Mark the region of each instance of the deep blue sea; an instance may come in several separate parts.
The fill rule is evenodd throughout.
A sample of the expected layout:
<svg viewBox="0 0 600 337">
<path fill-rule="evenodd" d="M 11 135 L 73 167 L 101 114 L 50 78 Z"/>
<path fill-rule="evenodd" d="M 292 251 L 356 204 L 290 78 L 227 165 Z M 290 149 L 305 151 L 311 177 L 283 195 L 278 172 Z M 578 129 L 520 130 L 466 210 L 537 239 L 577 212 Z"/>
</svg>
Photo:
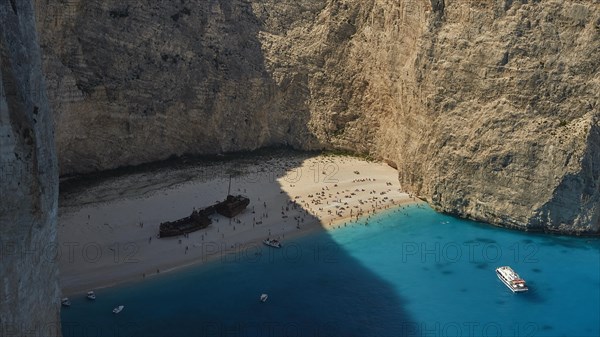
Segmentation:
<svg viewBox="0 0 600 337">
<path fill-rule="evenodd" d="M 96 291 L 98 298 L 95 302 L 87 301 L 84 296 L 72 297 L 72 307 L 62 311 L 63 336 L 369 336 L 600 336 L 600 239 L 532 234 L 509 230 L 439 214 L 427 207 L 410 206 L 398 210 L 388 211 L 370 219 L 366 226 L 364 220 L 330 232 L 319 232 L 284 242 L 284 248 L 252 247 L 223 255 L 212 263 L 185 269 L 141 282 Z M 495 275 L 495 267 L 509 264 L 527 281 L 530 289 L 529 293 L 513 294 Z M 126 305 L 124 311 L 114 316 L 111 309 L 120 304 Z M 259 301 L 261 292 L 270 295 L 266 304 Z"/>
</svg>

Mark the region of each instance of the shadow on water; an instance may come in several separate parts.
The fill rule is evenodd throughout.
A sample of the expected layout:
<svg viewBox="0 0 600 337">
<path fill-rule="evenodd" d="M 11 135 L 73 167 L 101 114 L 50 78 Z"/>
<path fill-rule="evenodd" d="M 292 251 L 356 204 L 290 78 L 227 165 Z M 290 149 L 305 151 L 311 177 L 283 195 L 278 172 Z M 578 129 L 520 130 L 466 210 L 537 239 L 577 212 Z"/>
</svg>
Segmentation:
<svg viewBox="0 0 600 337">
<path fill-rule="evenodd" d="M 337 244 L 325 230 L 294 241 L 287 240 L 283 249 L 277 250 L 261 246 L 247 248 L 238 252 L 222 254 L 220 258 L 206 265 L 193 267 L 140 282 L 97 291 L 97 301 L 87 301 L 84 296 L 72 299 L 72 307 L 62 311 L 63 333 L 65 337 L 78 336 L 305 336 L 389 336 L 418 335 L 418 329 L 410 323 L 411 319 L 403 307 L 403 302 L 390 284 L 368 269 Z M 259 37 L 261 23 L 252 10 L 251 4 L 242 2 L 217 1 L 223 13 L 223 39 L 214 41 L 217 52 L 214 62 L 228 62 L 228 58 L 219 58 L 219 51 L 227 52 L 237 48 L 226 35 L 236 35 L 246 46 L 234 52 L 251 54 L 252 68 L 256 74 L 270 78 L 262 52 Z M 300 105 L 293 110 L 300 112 L 290 127 L 307 127 L 308 109 Z M 280 89 L 272 79 L 267 87 L 268 95 Z M 210 13 L 212 4 L 207 2 L 194 9 Z M 119 304 L 125 304 L 125 310 L 116 316 L 110 311 Z M 267 303 L 257 301 L 262 292 L 270 294 Z M 227 64 L 216 68 L 237 69 L 240 64 Z M 67 194 L 76 194 L 77 187 L 71 182 Z M 139 168 L 146 173 L 152 173 L 153 165 Z M 138 172 L 136 168 L 131 168 L 131 172 L 119 172 L 120 176 Z M 277 170 L 276 178 L 282 177 L 286 170 Z M 128 20 L 120 20 L 119 24 L 128 25 Z M 317 220 L 306 215 L 306 222 Z M 232 76 L 237 72 L 232 71 L 222 76 Z M 88 188 L 91 182 L 80 179 Z M 97 184 L 107 181 L 104 175 Z M 286 139 L 286 135 L 277 135 L 278 139 Z M 276 210 L 284 204 L 271 206 Z M 250 195 L 251 203 L 258 204 Z M 218 86 L 213 78 L 212 86 Z M 225 225 L 221 222 L 212 226 Z M 286 203 L 292 200 L 289 195 Z"/>
<path fill-rule="evenodd" d="M 141 283 L 98 291 L 98 299 L 93 303 L 80 299 L 73 301 L 73 307 L 63 312 L 63 332 L 65 337 L 82 335 L 82 331 L 94 331 L 94 336 L 132 336 L 344 336 L 418 336 L 418 329 L 404 309 L 402 300 L 390 285 L 353 258 L 326 233 L 320 232 L 288 242 L 281 250 L 257 246 L 224 255 L 218 260 L 204 266 L 195 267 Z M 126 303 L 126 308 L 120 315 L 112 315 L 110 311 L 114 303 Z M 262 292 L 269 294 L 268 302 L 261 303 L 258 299 Z"/>
<path fill-rule="evenodd" d="M 418 330 L 403 307 L 403 301 L 389 284 L 352 257 L 326 232 L 323 231 L 287 241 L 281 250 L 262 246 L 253 246 L 225 254 L 207 265 L 194 267 L 140 283 L 97 291 L 98 298 L 94 303 L 81 299 L 73 300 L 73 307 L 63 311 L 63 332 L 65 337 L 86 335 L 101 336 L 340 336 L 418 336 Z M 109 313 L 116 303 L 126 304 L 126 308 L 119 316 Z M 264 292 L 270 296 L 266 303 L 258 302 L 259 295 Z"/>
<path fill-rule="evenodd" d="M 182 336 L 421 336 L 418 326 L 406 310 L 407 299 L 401 298 L 392 285 L 355 258 L 326 231 L 322 230 L 307 237 L 284 241 L 284 248 L 276 250 L 261 245 L 221 254 L 220 258 L 206 265 L 190 268 L 137 283 L 97 291 L 98 298 L 95 302 L 88 301 L 82 296 L 72 299 L 72 307 L 62 311 L 63 336 Z M 221 40 L 211 41 L 210 50 L 198 50 L 199 60 L 206 61 L 207 81 L 201 86 L 210 92 L 205 105 L 209 112 L 225 102 L 218 97 L 227 89 L 222 87 L 222 75 L 232 82 L 249 80 L 240 75 L 248 72 L 234 70 L 242 67 L 254 69 L 253 76 L 268 80 L 260 82 L 265 87 L 263 95 L 278 96 L 282 90 L 269 76 L 258 37 L 261 28 L 260 20 L 252 11 L 252 4 L 218 0 L 209 2 L 198 2 L 198 6 L 211 6 L 218 3 L 224 19 L 216 26 L 224 32 Z M 298 127 L 306 127 L 309 114 L 303 100 L 288 110 L 300 112 L 290 124 L 288 130 Z M 451 271 L 448 264 L 440 263 L 421 267 L 426 271 L 438 274 L 444 281 L 460 273 Z M 240 143 L 248 139 L 239 139 L 230 125 L 239 125 L 226 120 L 218 127 L 223 127 L 223 140 L 229 138 L 232 144 Z M 247 106 L 250 119 L 235 111 L 231 115 L 238 115 L 252 125 L 256 111 L 279 111 L 278 107 Z M 253 55 L 242 60 L 253 60 L 251 64 L 237 64 L 222 56 L 228 54 Z M 497 240 L 475 236 L 467 244 L 495 245 Z M 569 240 L 550 238 L 544 244 L 575 248 Z M 228 97 L 242 107 L 249 90 L 242 86 L 244 91 Z M 294 91 L 306 89 L 302 79 L 289 81 L 287 90 Z M 539 302 L 543 301 L 534 291 L 525 296 L 526 301 Z M 116 316 L 110 312 L 118 304 L 125 304 L 125 310 Z M 274 142 L 288 140 L 293 143 L 289 135 L 278 135 L 273 136 Z M 461 296 L 478 288 L 466 288 L 461 284 L 458 288 Z M 291 167 L 272 169 L 278 178 Z M 270 294 L 268 301 L 262 304 L 258 299 L 262 292 Z M 492 264 L 480 263 L 474 266 L 479 269 L 492 269 Z M 245 41 L 244 46 L 239 46 L 228 41 Z M 212 8 L 207 7 L 202 10 L 211 14 Z M 81 6 L 96 6 L 93 1 Z M 214 55 L 210 60 L 202 55 Z M 276 210 L 281 205 L 269 205 Z M 230 39 L 228 35 L 234 35 L 238 39 Z M 306 222 L 314 221 L 307 215 Z M 405 219 L 414 218 L 409 213 Z M 127 20 L 111 20 L 123 23 Z M 436 238 L 442 242 L 443 235 Z M 242 20 L 246 25 L 237 25 Z M 268 117 L 279 118 L 277 114 Z"/>
<path fill-rule="evenodd" d="M 73 307 L 63 312 L 64 336 L 379 336 L 414 336 L 433 335 L 424 328 L 474 322 L 497 324 L 507 333 L 517 318 L 520 329 L 535 328 L 536 335 L 558 336 L 567 327 L 553 316 L 554 308 L 569 307 L 572 296 L 591 313 L 596 307 L 589 301 L 589 291 L 561 298 L 558 283 L 571 281 L 551 272 L 571 265 L 573 261 L 563 259 L 560 250 L 546 245 L 537 248 L 538 243 L 562 239 L 556 236 L 508 231 L 499 228 L 463 220 L 439 225 L 439 215 L 428 209 L 411 209 L 414 222 L 398 220 L 402 225 L 391 228 L 389 223 L 382 222 L 381 227 L 370 226 L 369 238 L 378 239 L 377 235 L 391 237 L 392 229 L 401 230 L 405 245 L 420 247 L 426 254 L 409 255 L 373 254 L 368 257 L 360 256 L 353 246 L 373 252 L 399 248 L 394 241 L 391 246 L 371 247 L 358 244 L 355 236 L 344 236 L 344 231 L 332 233 L 322 230 L 305 237 L 284 240 L 284 249 L 273 249 L 260 245 L 226 253 L 210 264 L 191 268 L 135 284 L 98 291 L 98 301 L 87 303 L 84 298 L 73 299 Z M 494 274 L 494 267 L 511 263 L 527 280 L 530 292 L 522 294 L 512 294 Z M 399 274 L 382 272 L 381 264 L 388 263 L 382 255 L 404 268 Z M 588 261 L 590 249 L 597 249 L 597 241 L 574 238 L 574 242 L 587 247 L 582 256 Z M 285 171 L 294 168 L 279 162 L 278 167 L 269 167 L 278 177 L 282 177 Z M 126 308 L 119 316 L 109 313 L 116 304 L 125 304 Z M 272 183 L 273 192 L 262 189 L 260 193 L 282 194 L 282 187 Z M 445 248 L 465 247 L 460 258 Z M 269 300 L 261 304 L 258 299 L 261 293 L 269 293 Z M 446 241 L 442 242 L 431 233 L 441 232 Z M 501 255 L 494 248 L 488 256 L 484 247 L 497 247 Z M 464 274 L 468 274 L 473 283 L 464 284 Z M 586 270 L 577 280 L 589 280 Z M 271 159 L 286 155 L 281 152 L 267 157 Z M 280 205 L 268 205 L 279 211 Z M 294 199 L 288 195 L 286 203 Z M 86 329 L 94 333 L 81 333 Z"/>
<path fill-rule="evenodd" d="M 537 303 L 539 304 L 547 302 L 547 300 L 545 297 L 552 293 L 553 289 L 549 288 L 539 289 L 539 285 L 534 281 L 528 281 L 529 291 L 525 292 L 526 293 L 519 294 L 525 302 L 533 303 Z"/>
<path fill-rule="evenodd" d="M 585 238 L 581 238 L 581 240 L 575 240 L 571 237 L 562 236 L 554 235 L 549 235 L 543 236 L 540 234 L 535 234 L 542 239 L 540 245 L 551 247 L 555 247 L 566 248 L 561 251 L 567 252 L 574 249 L 583 250 L 595 249 L 600 251 L 600 246 L 596 243 L 600 242 L 600 238 L 595 237 Z"/>
<path fill-rule="evenodd" d="M 417 325 L 411 324 L 411 319 L 403 307 L 403 302 L 391 285 L 356 260 L 323 230 L 308 237 L 286 242 L 283 249 L 275 250 L 260 246 L 222 255 L 220 259 L 203 266 L 192 267 L 141 282 L 97 291 L 98 299 L 92 303 L 82 296 L 72 299 L 72 307 L 62 311 L 63 336 L 254 336 L 419 336 Z M 111 178 L 101 173 L 94 179 L 80 177 L 62 185 L 63 192 L 75 197 L 79 184 L 89 188 L 107 182 Z M 140 172 L 151 173 L 157 169 L 164 170 L 164 165 L 146 165 L 112 172 L 122 177 Z M 230 33 L 242 35 L 253 42 L 247 45 L 261 46 L 257 39 L 258 31 L 237 32 L 234 28 Z M 116 316 L 110 310 L 120 304 L 125 304 L 125 310 Z M 269 294 L 269 301 L 261 304 L 257 299 L 263 291 Z M 231 10 L 226 2 L 222 2 L 226 15 L 233 15 Z M 274 154 L 262 153 L 264 157 L 280 156 L 282 151 Z M 257 65 L 260 72 L 266 72 L 264 65 Z M 260 54 L 260 48 L 250 52 Z M 307 216 L 306 222 L 315 221 Z M 252 13 L 249 8 L 242 13 Z"/>
<path fill-rule="evenodd" d="M 482 262 L 480 263 L 478 263 L 474 264 L 477 269 L 481 269 L 486 270 L 490 268 L 488 263 Z"/>
</svg>

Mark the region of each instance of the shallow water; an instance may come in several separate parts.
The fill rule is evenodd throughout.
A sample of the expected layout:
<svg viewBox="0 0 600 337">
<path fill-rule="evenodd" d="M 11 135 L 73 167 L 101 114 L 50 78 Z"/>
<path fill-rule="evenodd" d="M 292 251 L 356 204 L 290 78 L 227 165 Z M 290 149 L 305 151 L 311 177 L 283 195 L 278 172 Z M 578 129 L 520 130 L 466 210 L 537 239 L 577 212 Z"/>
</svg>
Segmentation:
<svg viewBox="0 0 600 337">
<path fill-rule="evenodd" d="M 97 291 L 98 300 L 91 302 L 82 297 L 72 299 L 72 307 L 62 311 L 63 336 L 479 336 L 600 336 L 600 240 L 522 233 L 438 214 L 428 208 L 412 206 L 381 214 L 368 220 L 351 224 L 333 231 L 316 233 L 294 240 L 285 241 L 282 250 L 256 246 L 225 254 L 210 264 L 190 268 L 142 282 Z M 528 293 L 514 294 L 496 278 L 494 268 L 509 264 L 527 281 L 530 288 Z M 113 316 L 112 308 L 120 304 L 126 305 L 122 313 Z M 261 292 L 270 295 L 266 304 L 259 301 Z"/>
</svg>

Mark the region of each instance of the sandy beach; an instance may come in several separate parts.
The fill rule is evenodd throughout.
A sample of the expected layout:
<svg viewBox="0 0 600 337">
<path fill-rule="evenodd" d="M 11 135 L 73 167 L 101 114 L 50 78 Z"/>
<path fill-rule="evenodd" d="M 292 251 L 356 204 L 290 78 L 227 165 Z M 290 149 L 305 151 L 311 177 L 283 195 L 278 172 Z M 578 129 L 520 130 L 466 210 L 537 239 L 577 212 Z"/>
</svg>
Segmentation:
<svg viewBox="0 0 600 337">
<path fill-rule="evenodd" d="M 316 230 L 335 230 L 346 223 L 389 207 L 418 201 L 400 190 L 396 170 L 383 163 L 368 161 L 355 157 L 297 154 L 279 156 L 241 163 L 237 161 L 222 162 L 196 167 L 126 175 L 107 180 L 61 199 L 59 219 L 59 262 L 63 295 L 72 295 L 129 281 L 139 281 L 183 266 L 205 262 L 236 251 L 253 252 L 268 248 L 261 243 L 267 237 L 279 239 L 285 247 L 286 240 Z M 241 194 L 250 198 L 250 204 L 244 212 L 232 219 L 217 215 L 211 216 L 212 224 L 207 228 L 182 237 L 158 238 L 159 223 L 189 216 L 193 209 L 206 207 L 224 199 L 227 194 L 230 174 L 232 178 L 231 194 Z"/>
</svg>

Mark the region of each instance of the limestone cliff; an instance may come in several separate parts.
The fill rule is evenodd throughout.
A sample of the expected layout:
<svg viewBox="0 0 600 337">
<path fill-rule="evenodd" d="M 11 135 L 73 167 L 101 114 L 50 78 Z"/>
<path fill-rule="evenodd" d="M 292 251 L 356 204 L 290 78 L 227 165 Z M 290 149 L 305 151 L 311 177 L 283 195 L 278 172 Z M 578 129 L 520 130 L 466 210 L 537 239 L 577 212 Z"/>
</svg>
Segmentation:
<svg viewBox="0 0 600 337">
<path fill-rule="evenodd" d="M 599 232 L 598 122 L 600 1 L 435 0 L 276 0 L 80 1 L 49 2 L 38 0 L 39 26 L 52 105 L 56 111 L 58 153 L 62 173 L 87 172 L 166 158 L 174 154 L 200 154 L 252 149 L 275 144 L 287 144 L 301 149 L 338 148 L 369 154 L 397 163 L 403 188 L 428 199 L 437 209 L 508 226 L 578 232 Z"/>
<path fill-rule="evenodd" d="M 43 85 L 40 51 L 37 40 L 32 1 L 0 0 L 0 336 L 56 336 L 60 328 L 59 303 L 60 297 L 55 249 L 58 188 L 58 172 L 54 146 L 52 118 Z"/>
<path fill-rule="evenodd" d="M 401 181 L 409 189 L 423 195 L 439 210 L 511 227 L 577 233 L 599 231 L 600 193 L 600 161 L 598 123 L 600 112 L 600 58 L 596 57 L 600 51 L 600 2 L 566 1 L 521 2 L 463 1 L 447 1 L 442 17 L 432 22 L 414 66 L 418 71 L 415 77 L 423 101 L 419 114 L 428 122 L 410 143 L 418 145 L 409 150 L 397 150 Z"/>
<path fill-rule="evenodd" d="M 240 150 L 251 150 L 266 146 L 286 143 L 299 147 L 319 146 L 306 127 L 309 111 L 305 101 L 309 97 L 305 83 L 307 74 L 297 70 L 282 78 L 277 78 L 267 69 L 268 61 L 261 38 L 267 29 L 264 22 L 255 12 L 265 8 L 266 4 L 257 9 L 249 2 L 236 0 L 208 1 L 108 1 L 38 2 L 38 10 L 46 15 L 39 20 L 50 94 L 56 112 L 58 154 L 62 173 L 83 172 L 141 163 L 183 154 L 210 154 Z M 309 3 L 306 10 L 318 13 L 321 1 L 304 1 Z M 305 9 L 290 2 L 285 7 L 296 7 L 295 12 L 302 13 Z M 290 18 L 302 22 L 302 14 L 291 13 Z M 272 7 L 281 6 L 278 1 L 272 1 Z M 306 13 L 307 22 L 314 16 Z M 289 65 L 297 65 L 293 60 L 288 60 Z M 290 20 L 280 17 L 283 22 Z"/>
</svg>

